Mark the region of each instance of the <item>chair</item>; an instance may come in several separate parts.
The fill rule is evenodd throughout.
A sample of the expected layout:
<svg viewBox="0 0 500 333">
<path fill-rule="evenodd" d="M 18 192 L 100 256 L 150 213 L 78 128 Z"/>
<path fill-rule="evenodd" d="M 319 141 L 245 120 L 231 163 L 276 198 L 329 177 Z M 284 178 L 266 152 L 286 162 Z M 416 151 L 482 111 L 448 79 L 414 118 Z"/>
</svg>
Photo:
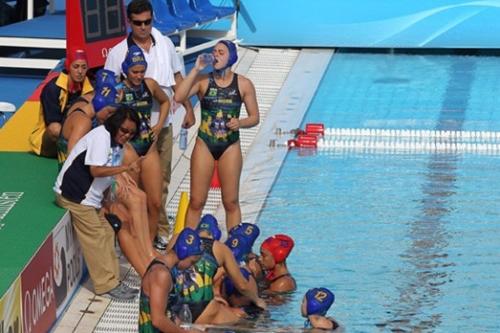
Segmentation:
<svg viewBox="0 0 500 333">
<path fill-rule="evenodd" d="M 209 0 L 189 0 L 189 5 L 195 12 L 200 13 L 208 13 L 217 15 L 218 19 L 232 15 L 236 12 L 236 8 L 232 7 L 215 6 L 211 4 Z"/>
<path fill-rule="evenodd" d="M 187 20 L 176 17 L 172 15 L 169 9 L 165 0 L 150 0 L 153 7 L 154 16 L 153 17 L 154 20 L 153 25 L 164 34 L 168 34 L 173 33 L 177 31 L 189 29 L 198 23 L 194 20 Z"/>
<path fill-rule="evenodd" d="M 171 9 L 171 13 L 178 17 L 182 19 L 191 20 L 197 20 L 195 21 L 201 24 L 216 20 L 217 16 L 214 14 L 206 13 L 202 13 L 192 10 L 188 4 L 187 0 L 167 0 L 168 5 Z"/>
<path fill-rule="evenodd" d="M 160 14 L 157 10 L 153 9 L 153 26 L 161 32 L 162 34 L 167 35 L 176 32 L 178 28 L 177 29 L 177 24 L 175 23 L 173 19 L 167 19 L 169 18 L 165 15 Z M 152 4 L 153 3 L 157 0 L 152 0 Z"/>
<path fill-rule="evenodd" d="M 14 113 L 16 110 L 16 106 L 13 104 L 8 102 L 4 102 L 0 101 L 0 128 L 3 126 Z"/>
</svg>

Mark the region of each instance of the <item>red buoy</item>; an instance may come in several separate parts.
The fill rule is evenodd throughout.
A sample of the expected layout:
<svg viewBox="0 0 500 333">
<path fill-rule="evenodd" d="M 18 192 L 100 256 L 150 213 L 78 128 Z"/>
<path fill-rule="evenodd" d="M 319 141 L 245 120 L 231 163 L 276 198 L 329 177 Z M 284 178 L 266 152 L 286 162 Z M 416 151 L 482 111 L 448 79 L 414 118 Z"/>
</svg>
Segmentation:
<svg viewBox="0 0 500 333">
<path fill-rule="evenodd" d="M 302 134 L 297 137 L 297 146 L 303 148 L 316 148 L 318 139 L 317 135 L 303 134 Z"/>
<path fill-rule="evenodd" d="M 324 124 L 320 123 L 307 123 L 306 126 L 305 131 L 307 134 L 319 136 L 324 136 L 325 129 L 324 128 Z"/>
</svg>

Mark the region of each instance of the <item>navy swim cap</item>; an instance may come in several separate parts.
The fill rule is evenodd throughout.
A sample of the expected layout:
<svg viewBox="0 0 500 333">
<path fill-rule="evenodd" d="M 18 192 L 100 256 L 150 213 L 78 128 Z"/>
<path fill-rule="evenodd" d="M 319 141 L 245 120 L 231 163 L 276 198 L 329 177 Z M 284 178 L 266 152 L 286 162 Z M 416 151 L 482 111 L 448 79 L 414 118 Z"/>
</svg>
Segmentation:
<svg viewBox="0 0 500 333">
<path fill-rule="evenodd" d="M 232 235 L 226 240 L 225 244 L 229 247 L 233 254 L 237 262 L 241 262 L 245 260 L 251 250 L 251 248 L 248 243 L 242 235 Z"/>
<path fill-rule="evenodd" d="M 305 297 L 307 302 L 307 315 L 320 315 L 325 316 L 328 310 L 334 302 L 335 298 L 334 294 L 326 288 L 312 288 L 314 289 L 309 289 L 306 293 Z"/>
<path fill-rule="evenodd" d="M 216 241 L 220 240 L 222 233 L 221 235 L 221 230 L 219 229 L 217 220 L 214 216 L 210 214 L 205 214 L 202 218 L 197 228 L 197 231 L 203 231 L 201 230 L 207 231 Z"/>
<path fill-rule="evenodd" d="M 188 228 L 184 228 L 179 235 L 175 244 L 173 248 L 180 261 L 190 256 L 200 255 L 202 254 L 201 243 L 200 239 L 197 233 L 192 229 Z"/>
<path fill-rule="evenodd" d="M 225 292 L 227 296 L 230 296 L 236 292 L 238 292 L 234 285 L 232 279 L 228 276 L 224 278 L 224 282 Z M 240 271 L 246 280 L 249 281 L 250 277 L 250 272 L 244 268 L 242 267 L 240 267 Z"/>
<path fill-rule="evenodd" d="M 100 111 L 107 106 L 117 107 L 120 104 L 116 103 L 117 91 L 113 85 L 105 84 L 99 87 L 96 87 L 94 96 L 92 100 L 93 107 L 96 113 Z"/>
<path fill-rule="evenodd" d="M 221 43 L 227 47 L 228 49 L 228 61 L 224 68 L 223 69 L 230 67 L 237 62 L 238 58 L 236 45 L 232 42 L 228 40 L 222 40 L 218 42 Z"/>
<path fill-rule="evenodd" d="M 133 45 L 129 47 L 126 57 L 122 64 L 122 70 L 123 74 L 128 75 L 128 72 L 131 67 L 138 65 L 143 65 L 147 70 L 147 63 L 145 59 L 144 55 L 141 49 L 136 45 Z"/>
<path fill-rule="evenodd" d="M 118 83 L 115 73 L 113 71 L 104 69 L 100 69 L 96 74 L 95 81 L 95 85 L 96 89 L 102 87 L 103 85 L 107 85 L 116 86 Z"/>
<path fill-rule="evenodd" d="M 257 225 L 249 223 L 241 223 L 236 226 L 232 228 L 229 232 L 230 235 L 242 235 L 245 239 L 251 248 L 256 240 L 260 234 L 260 230 Z"/>
</svg>

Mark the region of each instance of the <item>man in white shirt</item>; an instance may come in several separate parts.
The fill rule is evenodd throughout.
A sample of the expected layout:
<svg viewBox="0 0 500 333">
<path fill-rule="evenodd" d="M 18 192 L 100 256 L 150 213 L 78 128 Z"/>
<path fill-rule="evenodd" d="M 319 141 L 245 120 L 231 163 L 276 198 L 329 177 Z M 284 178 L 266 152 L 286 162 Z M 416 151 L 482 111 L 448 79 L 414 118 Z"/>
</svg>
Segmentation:
<svg viewBox="0 0 500 333">
<path fill-rule="evenodd" d="M 130 46 L 135 44 L 141 48 L 148 64 L 145 76 L 155 79 L 172 101 L 175 85 L 181 83 L 183 66 L 175 51 L 175 47 L 169 38 L 163 35 L 156 29 L 152 27 L 153 9 L 149 0 L 132 0 L 127 7 L 127 17 L 132 30 L 128 37 L 112 48 L 109 53 L 104 68 L 118 73 L 122 73 L 121 65 Z M 168 228 L 168 222 L 165 209 L 171 173 L 172 147 L 173 143 L 172 126 L 172 109 L 165 122 L 158 138 L 158 148 L 160 155 L 163 182 L 162 187 L 162 206 L 158 223 L 158 235 L 155 244 L 158 249 L 165 249 L 169 233 Z M 182 124 L 183 128 L 188 128 L 195 124 L 195 118 L 191 103 L 187 100 L 183 105 L 186 111 Z M 151 121 L 153 126 L 157 123 L 159 115 L 159 107 L 154 104 Z"/>
</svg>

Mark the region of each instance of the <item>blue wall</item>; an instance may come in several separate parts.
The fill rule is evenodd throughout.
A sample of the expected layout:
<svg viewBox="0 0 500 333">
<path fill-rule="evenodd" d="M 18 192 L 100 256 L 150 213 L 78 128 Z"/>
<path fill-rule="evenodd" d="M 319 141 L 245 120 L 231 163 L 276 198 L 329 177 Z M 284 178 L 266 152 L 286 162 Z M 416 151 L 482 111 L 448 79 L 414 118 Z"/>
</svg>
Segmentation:
<svg viewBox="0 0 500 333">
<path fill-rule="evenodd" d="M 416 47 L 437 48 L 500 48 L 500 0 L 478 1 L 448 0 L 240 0 L 240 11 L 238 23 L 238 38 L 243 39 L 241 44 L 267 46 L 360 47 L 395 47 L 412 48 Z"/>
</svg>

